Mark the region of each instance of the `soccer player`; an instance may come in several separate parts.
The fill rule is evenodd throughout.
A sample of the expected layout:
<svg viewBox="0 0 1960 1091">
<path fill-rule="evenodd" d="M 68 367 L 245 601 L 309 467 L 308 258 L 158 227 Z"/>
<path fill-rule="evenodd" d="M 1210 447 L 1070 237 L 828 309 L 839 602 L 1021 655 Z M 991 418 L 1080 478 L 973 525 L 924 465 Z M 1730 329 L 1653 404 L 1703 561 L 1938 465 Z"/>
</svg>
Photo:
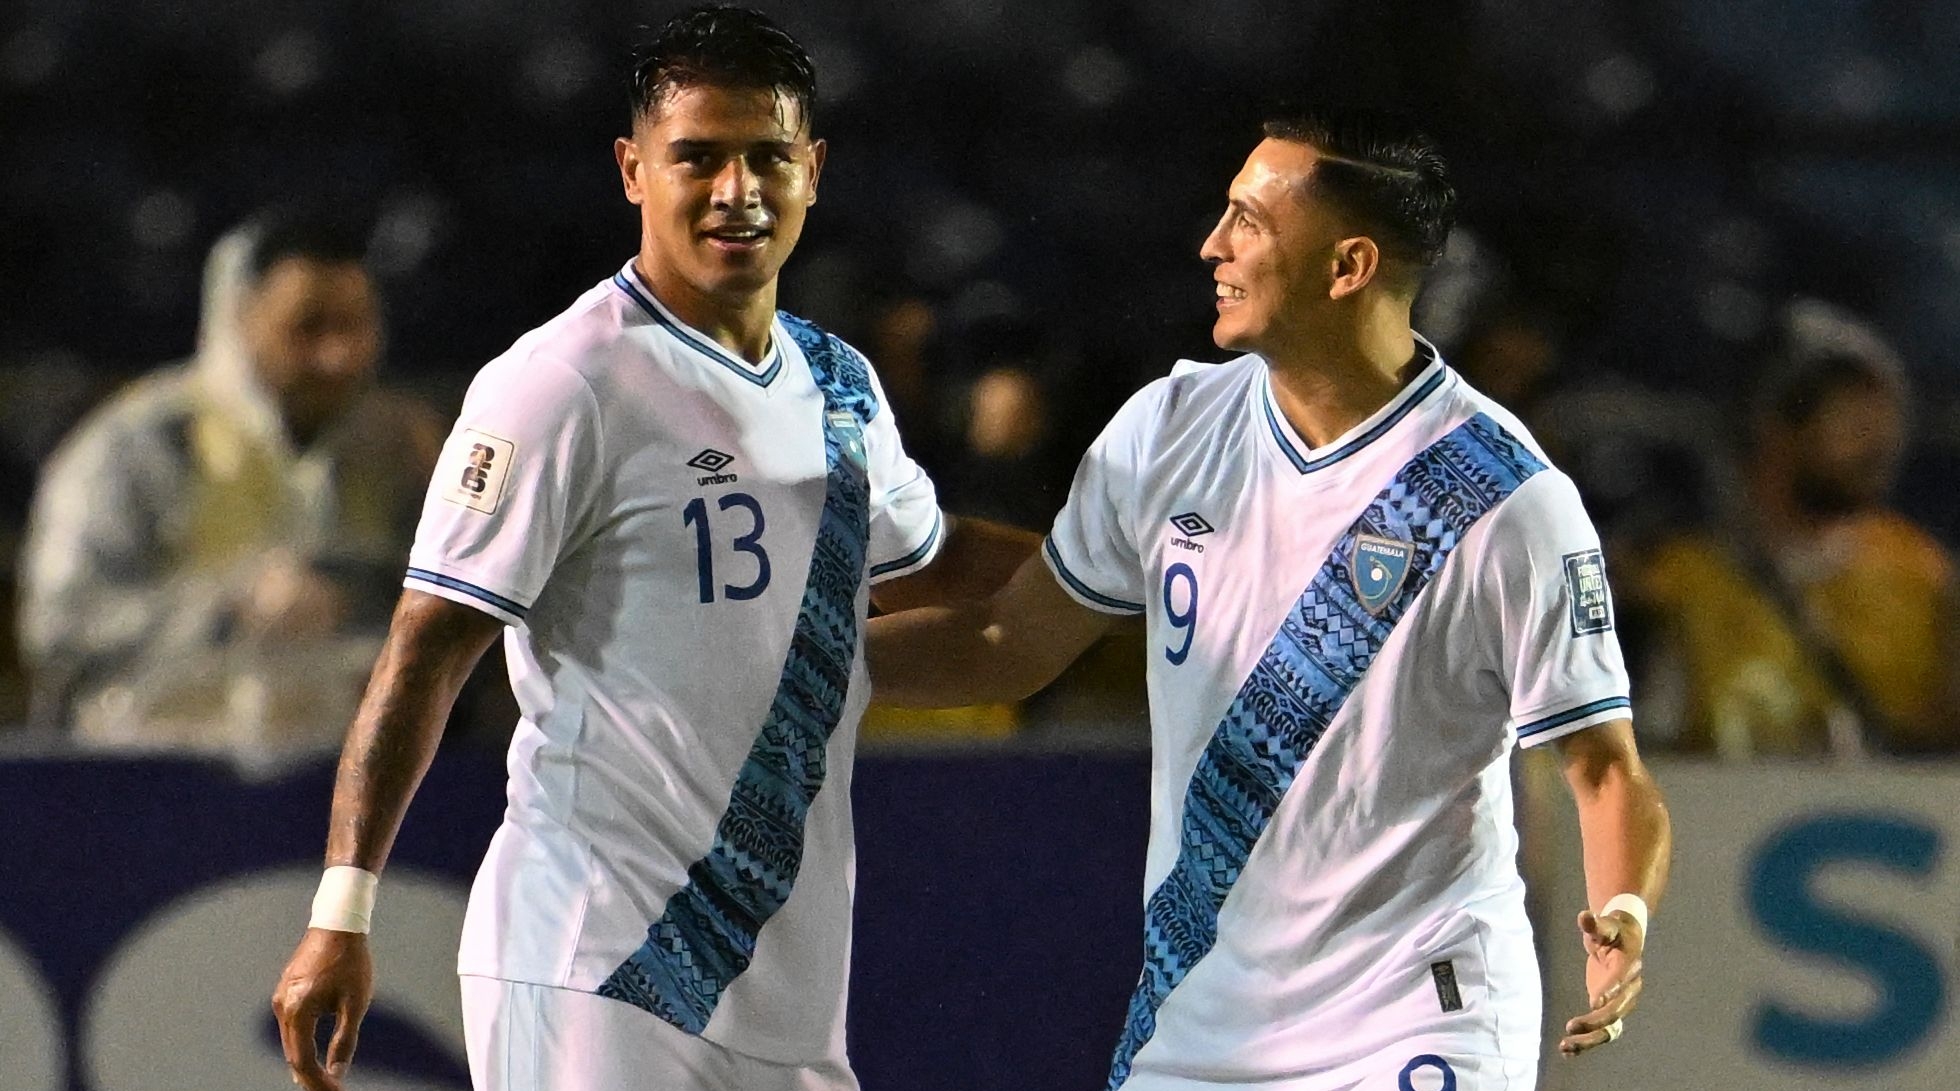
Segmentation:
<svg viewBox="0 0 1960 1091">
<path fill-rule="evenodd" d="M 815 75 L 803 48 L 759 13 L 710 7 L 675 17 L 643 47 L 633 75 L 631 135 L 614 146 L 625 192 L 641 214 L 639 255 L 484 368 L 472 385 L 427 496 L 401 603 L 340 761 L 323 881 L 312 920 L 273 997 L 287 1061 L 308 1091 L 340 1088 L 373 987 L 366 933 L 376 884 L 408 802 L 434 752 L 448 706 L 474 663 L 501 631 L 522 716 L 509 752 L 508 808 L 473 888 L 459 955 L 470 1070 L 478 1091 L 847 1091 L 856 1087 L 843 1047 L 853 859 L 849 782 L 856 726 L 869 693 L 859 646 L 870 581 L 887 607 L 990 592 L 1034 550 L 1035 537 L 941 515 L 931 483 L 905 454 L 875 376 L 852 347 L 776 307 L 777 279 L 815 199 L 826 147 L 810 135 Z M 316 1055 L 315 1029 L 326 1012 L 337 1018 L 324 1066 Z"/>
<path fill-rule="evenodd" d="M 1591 910 L 1579 915 L 1593 1009 L 1569 1021 L 1560 1049 L 1573 1055 L 1617 1038 L 1640 993 L 1648 909 L 1663 889 L 1670 836 L 1663 803 L 1634 750 L 1628 690 L 1597 538 L 1575 490 L 1510 413 L 1467 386 L 1410 327 L 1411 299 L 1449 232 L 1455 196 L 1438 152 L 1406 124 L 1364 112 L 1320 108 L 1271 122 L 1229 190 L 1225 213 L 1201 249 L 1216 278 L 1216 344 L 1248 353 L 1222 365 L 1185 362 L 1132 397 L 1089 450 L 1043 551 L 988 600 L 874 620 L 867 649 L 880 699 L 915 705 L 1017 699 L 1048 683 L 1121 615 L 1145 615 L 1152 638 L 1148 674 L 1154 753 L 1143 969 L 1111 1067 L 1108 1087 L 1139 1091 L 1255 1087 L 1269 1091 L 1519 1091 L 1535 1084 L 1541 991 L 1516 857 L 1508 758 L 1513 745 L 1555 745 L 1578 803 Z"/>
</svg>

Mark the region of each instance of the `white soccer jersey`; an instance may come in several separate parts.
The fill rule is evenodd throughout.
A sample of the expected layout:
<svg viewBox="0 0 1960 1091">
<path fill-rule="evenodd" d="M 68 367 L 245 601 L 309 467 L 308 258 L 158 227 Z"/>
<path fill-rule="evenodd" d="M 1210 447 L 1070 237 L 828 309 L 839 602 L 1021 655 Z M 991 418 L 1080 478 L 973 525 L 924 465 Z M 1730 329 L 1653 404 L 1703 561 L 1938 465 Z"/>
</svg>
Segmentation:
<svg viewBox="0 0 1960 1091">
<path fill-rule="evenodd" d="M 1539 980 L 1523 905 L 1507 758 L 1514 743 L 1530 746 L 1629 713 L 1628 688 L 1595 533 L 1570 480 L 1552 467 L 1516 418 L 1468 386 L 1420 341 L 1428 366 L 1387 407 L 1322 449 L 1308 449 L 1273 405 L 1266 362 L 1253 355 L 1220 366 L 1186 362 L 1130 399 L 1087 454 L 1043 552 L 1058 580 L 1085 607 L 1148 617 L 1154 763 L 1144 969 L 1113 1064 L 1110 1085 L 1137 1091 L 1255 1086 L 1273 1091 L 1436 1086 L 1424 1066 L 1452 1066 L 1444 1086 L 1528 1088 L 1537 1051 Z M 1478 1064 L 1523 1070 L 1522 1083 L 1469 1077 Z"/>
<path fill-rule="evenodd" d="M 939 547 L 941 519 L 931 482 L 906 455 L 868 364 L 845 343 L 790 315 L 778 316 L 768 359 L 753 366 L 688 328 L 651 296 L 630 265 L 487 365 L 472 384 L 426 502 L 405 585 L 481 609 L 509 624 L 505 648 L 521 716 L 509 754 L 508 809 L 474 886 L 458 961 L 461 973 L 595 992 L 642 1007 L 676 1026 L 746 1055 L 789 1065 L 841 1059 L 854 864 L 849 780 L 857 722 L 870 693 L 859 645 L 868 584 L 925 566 Z"/>
</svg>

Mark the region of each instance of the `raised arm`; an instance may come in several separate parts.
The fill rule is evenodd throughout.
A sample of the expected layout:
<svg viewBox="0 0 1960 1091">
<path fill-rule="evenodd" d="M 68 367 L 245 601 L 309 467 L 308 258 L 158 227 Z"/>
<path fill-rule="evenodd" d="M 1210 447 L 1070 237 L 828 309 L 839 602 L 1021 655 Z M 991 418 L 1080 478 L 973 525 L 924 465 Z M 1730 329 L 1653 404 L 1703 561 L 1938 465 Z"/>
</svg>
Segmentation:
<svg viewBox="0 0 1960 1091">
<path fill-rule="evenodd" d="M 377 874 L 383 869 L 410 799 L 432 760 L 451 706 L 469 673 L 502 629 L 502 623 L 480 611 L 413 589 L 402 594 L 388 636 L 343 749 L 336 780 L 326 857 L 328 867 L 350 867 Z M 298 1083 L 309 1091 L 340 1091 L 340 1079 L 352 1057 L 360 1022 L 372 997 L 372 965 L 365 933 L 309 927 L 282 975 L 273 998 L 285 1055 Z M 319 1019 L 331 1011 L 337 1022 L 324 1070 L 316 1054 L 315 1034 Z"/>
<path fill-rule="evenodd" d="M 1637 754 L 1631 722 L 1621 718 L 1555 740 L 1564 774 L 1578 807 L 1589 906 L 1602 908 L 1620 895 L 1635 895 L 1649 908 L 1657 905 L 1665 889 L 1672 844 L 1671 823 L 1660 791 Z M 1608 1029 L 1634 1010 L 1641 991 L 1646 922 L 1623 910 L 1596 913 L 1590 908 L 1580 913 L 1578 923 L 1587 952 L 1588 999 L 1593 1010 L 1568 1022 L 1561 1052 L 1573 1055 L 1613 1040 L 1619 1033 Z"/>
<path fill-rule="evenodd" d="M 1038 554 L 1025 559 L 1004 587 L 987 599 L 908 610 L 870 621 L 867 639 L 867 658 L 877 699 L 889 704 L 923 707 L 943 707 L 1022 700 L 1051 682 L 1119 619 L 1081 606 L 1063 590 Z"/>
</svg>

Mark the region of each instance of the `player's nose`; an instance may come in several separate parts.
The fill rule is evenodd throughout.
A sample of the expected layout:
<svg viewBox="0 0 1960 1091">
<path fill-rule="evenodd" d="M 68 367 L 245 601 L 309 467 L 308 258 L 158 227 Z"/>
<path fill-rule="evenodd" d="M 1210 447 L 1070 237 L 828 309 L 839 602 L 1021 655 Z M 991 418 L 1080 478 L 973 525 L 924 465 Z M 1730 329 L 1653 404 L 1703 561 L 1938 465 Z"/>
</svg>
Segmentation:
<svg viewBox="0 0 1960 1091">
<path fill-rule="evenodd" d="M 731 156 L 729 160 L 715 176 L 712 193 L 712 201 L 718 209 L 737 209 L 754 207 L 760 203 L 760 176 L 750 168 L 744 156 Z"/>
<path fill-rule="evenodd" d="M 1220 264 L 1230 259 L 1225 221 L 1221 219 L 1202 243 L 1200 249 L 1200 258 L 1213 265 Z"/>
</svg>

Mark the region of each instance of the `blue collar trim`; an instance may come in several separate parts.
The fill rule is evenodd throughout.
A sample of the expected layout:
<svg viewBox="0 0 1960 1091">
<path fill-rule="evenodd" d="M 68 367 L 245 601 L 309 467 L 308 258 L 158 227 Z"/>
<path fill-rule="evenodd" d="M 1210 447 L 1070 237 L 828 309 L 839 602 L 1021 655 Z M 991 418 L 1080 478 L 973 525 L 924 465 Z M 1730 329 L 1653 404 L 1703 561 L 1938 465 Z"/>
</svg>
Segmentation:
<svg viewBox="0 0 1960 1091">
<path fill-rule="evenodd" d="M 768 387 L 782 369 L 782 353 L 773 332 L 766 368 L 758 372 L 721 346 L 700 335 L 673 316 L 623 270 L 613 276 L 613 283 L 630 298 L 659 325 L 689 347 L 729 369 L 744 379 L 760 387 Z"/>
<path fill-rule="evenodd" d="M 1300 473 L 1305 474 L 1326 468 L 1353 456 L 1384 435 L 1447 382 L 1450 373 L 1432 347 L 1419 339 L 1418 352 L 1428 357 L 1431 374 L 1421 379 L 1402 395 L 1400 404 L 1373 426 L 1326 454 L 1311 457 L 1301 452 L 1289 429 L 1283 424 L 1273 403 L 1269 377 L 1262 380 L 1261 402 L 1271 433 L 1281 450 Z"/>
</svg>

